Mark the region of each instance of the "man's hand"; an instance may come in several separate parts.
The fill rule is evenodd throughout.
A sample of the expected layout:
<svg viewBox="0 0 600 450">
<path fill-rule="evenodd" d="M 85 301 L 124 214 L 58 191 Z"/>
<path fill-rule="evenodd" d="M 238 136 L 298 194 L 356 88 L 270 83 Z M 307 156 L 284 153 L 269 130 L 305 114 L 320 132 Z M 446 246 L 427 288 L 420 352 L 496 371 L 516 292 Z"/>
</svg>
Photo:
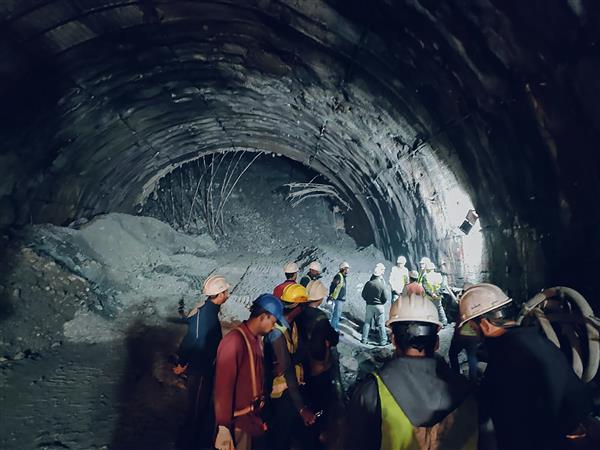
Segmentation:
<svg viewBox="0 0 600 450">
<path fill-rule="evenodd" d="M 186 370 L 187 368 L 187 364 L 183 366 L 179 364 L 177 364 L 172 370 L 175 375 L 179 375 L 183 374 Z"/>
<path fill-rule="evenodd" d="M 223 426 L 219 426 L 217 435 L 215 441 L 214 447 L 218 450 L 234 450 L 234 443 L 229 429 Z"/>
<path fill-rule="evenodd" d="M 306 426 L 310 426 L 314 424 L 316 420 L 316 416 L 315 415 L 310 409 L 306 408 L 302 408 L 300 411 L 300 414 L 305 425 Z"/>
</svg>

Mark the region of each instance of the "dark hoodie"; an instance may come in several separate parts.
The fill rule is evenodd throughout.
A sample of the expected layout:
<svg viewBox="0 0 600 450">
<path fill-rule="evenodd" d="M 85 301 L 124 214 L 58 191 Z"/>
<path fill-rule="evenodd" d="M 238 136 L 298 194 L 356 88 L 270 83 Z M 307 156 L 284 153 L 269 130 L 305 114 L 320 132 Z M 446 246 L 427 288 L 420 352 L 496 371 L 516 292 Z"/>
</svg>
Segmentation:
<svg viewBox="0 0 600 450">
<path fill-rule="evenodd" d="M 440 357 L 431 358 L 399 357 L 388 362 L 379 373 L 381 379 L 413 426 L 414 427 L 431 427 L 438 424 L 465 402 L 472 392 L 465 378 L 453 372 Z M 381 450 L 381 407 L 377 383 L 373 376 L 369 376 L 355 391 L 348 409 L 345 450 Z M 473 429 L 466 429 L 464 435 L 471 434 L 477 430 L 477 416 L 472 419 Z"/>
</svg>

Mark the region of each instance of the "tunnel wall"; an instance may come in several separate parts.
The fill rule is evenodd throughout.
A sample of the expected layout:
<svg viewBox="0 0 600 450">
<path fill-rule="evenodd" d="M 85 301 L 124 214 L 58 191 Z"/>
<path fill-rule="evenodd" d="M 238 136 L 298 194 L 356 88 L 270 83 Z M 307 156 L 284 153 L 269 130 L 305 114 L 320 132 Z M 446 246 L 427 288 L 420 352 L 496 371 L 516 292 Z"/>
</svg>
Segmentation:
<svg viewBox="0 0 600 450">
<path fill-rule="evenodd" d="M 2 6 L 3 100 L 0 199 L 1 222 L 4 226 L 41 221 L 60 223 L 106 211 L 131 211 L 140 192 L 154 174 L 195 154 L 246 147 L 279 153 L 310 166 L 347 194 L 368 217 L 377 245 L 389 255 L 405 252 L 416 259 L 422 254 L 449 261 L 448 273 L 459 273 L 445 232 L 449 229 L 443 187 L 459 184 L 470 196 L 480 216 L 486 248 L 482 278 L 496 282 L 521 298 L 546 285 L 562 283 L 592 294 L 595 271 L 600 267 L 600 213 L 597 207 L 600 190 L 598 139 L 599 131 L 600 62 L 597 46 L 600 21 L 599 4 L 593 1 L 505 2 L 487 0 L 438 2 L 411 0 L 392 2 L 331 1 L 131 2 L 91 2 L 84 4 L 64 0 L 43 3 L 7 1 Z"/>
</svg>

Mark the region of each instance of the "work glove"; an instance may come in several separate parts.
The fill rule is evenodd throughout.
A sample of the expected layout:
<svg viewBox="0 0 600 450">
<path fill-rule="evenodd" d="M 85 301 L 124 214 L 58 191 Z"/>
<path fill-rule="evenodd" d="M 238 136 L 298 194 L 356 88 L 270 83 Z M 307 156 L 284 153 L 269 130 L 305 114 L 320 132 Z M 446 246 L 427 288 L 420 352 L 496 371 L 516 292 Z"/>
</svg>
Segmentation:
<svg viewBox="0 0 600 450">
<path fill-rule="evenodd" d="M 187 368 L 187 364 L 183 366 L 179 364 L 178 364 L 172 369 L 174 374 L 179 376 L 185 372 Z"/>
<path fill-rule="evenodd" d="M 218 432 L 215 441 L 214 447 L 218 450 L 235 450 L 233 439 L 231 435 L 230 430 L 226 427 L 222 426 L 218 426 Z"/>
</svg>

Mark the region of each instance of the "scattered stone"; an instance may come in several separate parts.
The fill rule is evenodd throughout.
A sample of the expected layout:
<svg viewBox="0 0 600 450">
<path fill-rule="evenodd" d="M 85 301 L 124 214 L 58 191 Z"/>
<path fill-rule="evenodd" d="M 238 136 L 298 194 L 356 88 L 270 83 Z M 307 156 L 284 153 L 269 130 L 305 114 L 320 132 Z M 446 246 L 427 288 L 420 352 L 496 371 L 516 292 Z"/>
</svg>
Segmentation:
<svg viewBox="0 0 600 450">
<path fill-rule="evenodd" d="M 18 299 L 20 299 L 21 295 L 21 290 L 19 288 L 15 288 L 12 293 L 13 298 Z"/>
<path fill-rule="evenodd" d="M 26 356 L 24 352 L 18 352 L 18 353 L 14 355 L 12 359 L 16 361 L 23 360 Z"/>
<path fill-rule="evenodd" d="M 54 349 L 59 348 L 62 344 L 62 342 L 60 341 L 56 342 L 54 342 L 51 344 L 51 348 Z"/>
</svg>

